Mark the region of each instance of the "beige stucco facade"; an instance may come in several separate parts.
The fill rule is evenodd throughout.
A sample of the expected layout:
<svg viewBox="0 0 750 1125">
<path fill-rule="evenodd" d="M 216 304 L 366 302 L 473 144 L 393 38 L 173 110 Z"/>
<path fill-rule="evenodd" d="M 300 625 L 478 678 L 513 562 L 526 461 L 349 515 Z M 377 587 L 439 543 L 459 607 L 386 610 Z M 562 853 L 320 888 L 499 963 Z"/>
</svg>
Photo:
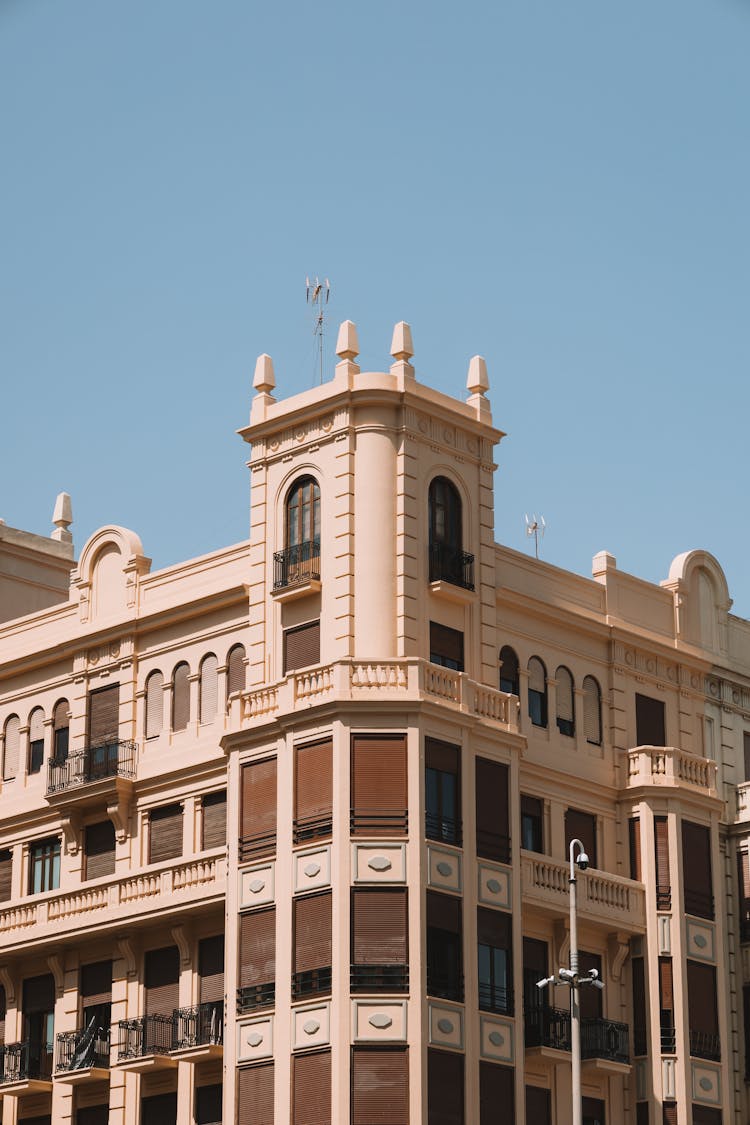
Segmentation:
<svg viewBox="0 0 750 1125">
<path fill-rule="evenodd" d="M 591 834 L 592 865 L 579 876 L 579 944 L 606 984 L 588 1011 L 583 1083 L 586 1119 L 614 1125 L 747 1121 L 743 984 L 750 979 L 738 861 L 750 835 L 743 741 L 750 732 L 750 623 L 733 616 L 723 573 L 713 556 L 698 550 L 676 558 L 660 586 L 627 575 L 603 552 L 586 579 L 495 543 L 493 481 L 503 433 L 493 425 L 484 360 L 471 360 L 464 402 L 416 380 L 409 326 L 396 325 L 388 372 L 360 372 L 355 325 L 344 322 L 330 381 L 277 402 L 273 364 L 259 357 L 248 425 L 239 432 L 249 446 L 250 540 L 156 572 L 135 533 L 104 527 L 82 547 L 69 581 L 43 604 L 23 600 L 0 568 L 0 869 L 0 978 L 6 1005 L 0 1086 L 2 1121 L 149 1123 L 246 1120 L 266 1125 L 301 1121 L 304 1073 L 325 1075 L 309 1125 L 518 1123 L 570 1122 L 570 1045 L 563 986 L 542 995 L 533 986 L 542 959 L 551 974 L 569 962 L 567 847 L 572 824 Z M 355 945 L 374 941 L 352 917 L 369 890 L 404 906 L 406 957 L 396 974 L 357 960 Z M 403 747 L 403 807 L 386 822 L 362 816 L 358 756 L 375 745 Z M 313 829 L 300 828 L 299 748 L 327 747 L 329 807 Z M 298 972 L 300 900 L 330 895 L 330 962 Z M 365 1073 L 377 1056 L 399 1075 L 392 1117 L 369 1118 Z M 254 764 L 274 763 L 272 830 L 253 836 Z M 272 926 L 272 980 L 256 973 L 245 939 L 260 916 Z M 111 992 L 87 1006 L 82 968 L 111 962 Z M 106 1009 L 112 1036 L 95 1054 L 84 1036 Z M 36 554 L 70 570 L 73 549 L 58 539 Z M 206 967 L 223 937 L 223 1002 L 212 994 L 218 974 Z M 455 1105 L 442 1101 L 440 1071 L 462 1081 Z M 149 1040 L 150 1027 L 167 1027 L 164 999 L 175 1013 L 166 1040 Z M 685 849 L 704 845 L 694 871 L 684 870 Z M 499 781 L 497 809 L 483 789 L 487 776 Z M 434 921 L 440 910 L 459 919 L 455 933 Z M 696 1015 L 714 988 L 716 1014 Z M 258 1090 L 272 1088 L 272 1118 Z M 14 542 L 13 583 L 23 562 Z"/>
</svg>

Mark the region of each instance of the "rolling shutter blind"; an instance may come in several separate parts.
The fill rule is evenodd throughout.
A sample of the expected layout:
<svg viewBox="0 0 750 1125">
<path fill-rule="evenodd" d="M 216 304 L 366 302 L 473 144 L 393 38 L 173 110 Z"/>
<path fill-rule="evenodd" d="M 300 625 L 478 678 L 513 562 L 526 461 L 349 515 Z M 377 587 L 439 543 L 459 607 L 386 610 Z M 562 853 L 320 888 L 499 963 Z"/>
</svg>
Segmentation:
<svg viewBox="0 0 750 1125">
<path fill-rule="evenodd" d="M 550 1125 L 551 1119 L 551 1099 L 549 1090 L 533 1086 L 525 1086 L 526 1122 L 530 1125 Z"/>
<path fill-rule="evenodd" d="M 172 730 L 179 731 L 186 729 L 190 719 L 190 686 L 189 679 L 190 671 L 187 663 L 181 663 L 174 669 L 173 678 L 172 721 Z"/>
<path fill-rule="evenodd" d="M 0 901 L 4 902 L 10 900 L 12 891 L 12 864 L 13 854 L 10 849 L 0 851 Z"/>
<path fill-rule="evenodd" d="M 689 1023 L 690 1030 L 713 1034 L 718 1033 L 718 1021 L 715 966 L 687 960 L 687 971 Z"/>
<path fill-rule="evenodd" d="M 477 910 L 477 936 L 478 942 L 499 949 L 511 950 L 511 915 L 479 906 Z"/>
<path fill-rule="evenodd" d="M 53 1012 L 55 1004 L 55 991 L 54 978 L 50 973 L 40 976 L 26 979 L 23 983 L 23 996 L 22 1009 L 25 1014 L 44 1012 Z"/>
<path fill-rule="evenodd" d="M 61 700 L 56 704 L 53 715 L 53 725 L 55 732 L 69 728 L 70 715 L 69 714 L 69 704 L 67 700 Z"/>
<path fill-rule="evenodd" d="M 200 667 L 200 695 L 199 710 L 200 722 L 204 724 L 213 722 L 217 710 L 218 692 L 218 662 L 215 655 L 209 654 L 202 661 Z"/>
<path fill-rule="evenodd" d="M 320 660 L 320 621 L 316 621 L 290 629 L 284 631 L 283 639 L 284 651 L 284 674 L 299 669 L 318 664 Z"/>
<path fill-rule="evenodd" d="M 428 1117 L 430 1125 L 464 1125 L 464 1060 L 462 1055 L 432 1049 L 428 1049 Z"/>
<path fill-rule="evenodd" d="M 742 941 L 747 941 L 750 937 L 750 857 L 747 850 L 737 852 L 740 923 L 740 937 Z"/>
<path fill-rule="evenodd" d="M 222 1102 L 223 1090 L 222 1083 L 196 1087 L 195 1094 L 195 1119 L 196 1125 L 218 1125 L 222 1120 Z"/>
<path fill-rule="evenodd" d="M 509 694 L 519 695 L 519 665 L 518 658 L 513 648 L 509 646 L 503 646 L 500 651 L 499 658 L 500 662 L 499 683 L 500 690 Z"/>
<path fill-rule="evenodd" d="M 149 846 L 150 850 L 149 862 L 154 863 L 182 856 L 183 814 L 181 804 L 172 804 L 151 810 L 149 821 Z"/>
<path fill-rule="evenodd" d="M 457 776 L 459 772 L 460 756 L 460 748 L 449 743 L 429 738 L 425 738 L 425 751 L 426 767 Z"/>
<path fill-rule="evenodd" d="M 684 904 L 686 912 L 706 918 L 713 918 L 713 901 L 710 830 L 705 826 L 682 820 L 682 841 Z"/>
<path fill-rule="evenodd" d="M 88 714 L 88 740 L 90 746 L 94 747 L 118 741 L 119 735 L 119 683 L 89 693 Z"/>
<path fill-rule="evenodd" d="M 596 818 L 591 814 L 568 808 L 565 814 L 565 823 L 566 843 L 576 838 L 581 841 L 588 856 L 591 867 L 597 868 L 596 829 Z"/>
<path fill-rule="evenodd" d="M 514 1072 L 512 1067 L 499 1065 L 480 1060 L 480 1125 L 501 1125 L 504 1121 L 515 1121 L 515 1105 Z M 529 1119 L 536 1125 L 542 1125 L 535 1119 Z"/>
<path fill-rule="evenodd" d="M 226 803 L 226 791 L 208 794 L 202 798 L 202 843 L 203 849 L 209 849 L 226 845 L 227 840 Z"/>
<path fill-rule="evenodd" d="M 3 771 L 3 780 L 10 780 L 16 777 L 18 771 L 20 738 L 20 719 L 14 715 L 8 718 L 5 727 L 5 737 Z"/>
<path fill-rule="evenodd" d="M 69 724 L 70 720 L 69 705 L 67 700 L 60 700 L 55 706 L 53 714 L 53 743 L 52 754 L 55 760 L 59 763 L 67 760 L 69 748 Z"/>
<path fill-rule="evenodd" d="M 80 975 L 80 990 L 84 1009 L 97 1005 L 106 1005 L 111 1003 L 112 985 L 112 960 L 106 960 L 81 966 Z"/>
<path fill-rule="evenodd" d="M 640 819 L 636 818 L 630 818 L 628 823 L 629 831 L 630 878 L 637 881 L 642 881 L 642 863 L 641 852 Z"/>
<path fill-rule="evenodd" d="M 309 745 L 297 747 L 295 753 L 295 822 L 300 826 L 311 822 L 324 820 L 330 822 L 332 807 L 332 741 L 328 740 Z"/>
<path fill-rule="evenodd" d="M 163 727 L 164 701 L 163 674 L 159 671 L 155 671 L 149 675 L 146 686 L 146 738 L 156 737 L 161 734 Z"/>
<path fill-rule="evenodd" d="M 273 982 L 275 978 L 275 939 L 276 917 L 275 907 L 270 909 L 241 915 L 240 922 L 240 972 L 239 987 L 243 988 Z"/>
<path fill-rule="evenodd" d="M 693 1106 L 692 1121 L 693 1125 L 722 1125 L 723 1121 L 723 1114 L 721 1109 L 700 1105 L 694 1102 Z"/>
<path fill-rule="evenodd" d="M 331 1125 L 331 1051 L 323 1051 L 312 1054 L 301 1054 L 293 1057 L 293 1104 L 292 1119 L 293 1125 Z"/>
<path fill-rule="evenodd" d="M 574 723 L 574 706 L 573 681 L 571 673 L 565 667 L 559 667 L 556 674 L 557 684 L 556 696 L 557 718 L 566 722 Z"/>
<path fill-rule="evenodd" d="M 535 981 L 547 975 L 548 955 L 547 943 L 536 939 L 523 937 L 523 962 L 524 972 L 535 973 Z"/>
<path fill-rule="evenodd" d="M 509 813 L 508 802 L 508 766 L 477 756 L 476 763 L 476 833 L 477 855 L 489 859 L 507 863 L 510 857 Z"/>
<path fill-rule="evenodd" d="M 109 819 L 98 823 L 86 826 L 85 831 L 85 879 L 90 880 L 113 874 L 115 870 L 115 832 L 114 825 Z"/>
<path fill-rule="evenodd" d="M 399 965 L 408 963 L 408 898 L 406 889 L 378 890 L 361 889 L 352 892 L 352 945 L 353 963 L 360 965 Z"/>
<path fill-rule="evenodd" d="M 44 711 L 40 708 L 35 708 L 30 717 L 29 732 L 29 738 L 30 742 L 44 741 Z"/>
<path fill-rule="evenodd" d="M 655 852 L 657 909 L 669 909 L 671 904 L 671 885 L 669 861 L 669 845 L 668 822 L 667 817 L 654 817 Z"/>
<path fill-rule="evenodd" d="M 0 985 L 0 1046 L 4 1045 L 5 1041 L 5 1024 L 7 1007 L 5 990 L 4 986 Z"/>
<path fill-rule="evenodd" d="M 656 746 L 666 746 L 665 723 L 665 706 L 663 701 L 636 693 L 635 697 L 636 711 L 636 741 L 639 746 L 651 745 Z"/>
<path fill-rule="evenodd" d="M 646 1053 L 646 1031 L 647 1021 L 644 962 L 642 957 L 632 958 L 632 983 L 633 1005 L 634 1041 L 634 1054 L 639 1055 Z"/>
<path fill-rule="evenodd" d="M 275 849 L 276 815 L 277 764 L 275 758 L 244 764 L 242 772 L 241 835 L 242 844 L 241 857 L 264 852 L 271 852 Z"/>
<path fill-rule="evenodd" d="M 449 667 L 456 666 L 458 671 L 463 671 L 464 665 L 464 636 L 462 632 L 431 621 L 430 626 L 430 660 L 437 658 L 438 663 L 446 662 Z"/>
<path fill-rule="evenodd" d="M 274 1071 L 273 1062 L 238 1070 L 238 1106 L 237 1125 L 274 1125 Z"/>
<path fill-rule="evenodd" d="M 294 928 L 294 974 L 331 966 L 332 962 L 332 894 L 328 893 L 293 899 Z"/>
<path fill-rule="evenodd" d="M 176 1125 L 177 1119 L 177 1092 L 142 1097 L 141 1125 Z"/>
<path fill-rule="evenodd" d="M 636 1105 L 636 1125 L 649 1125 L 649 1106 L 648 1102 L 638 1102 Z"/>
<path fill-rule="evenodd" d="M 659 964 L 660 1007 L 663 1012 L 673 1013 L 674 1009 L 673 982 L 672 971 L 672 961 L 671 957 L 659 957 Z"/>
<path fill-rule="evenodd" d="M 677 1106 L 675 1102 L 663 1102 L 663 1125 L 678 1125 Z"/>
<path fill-rule="evenodd" d="M 604 1101 L 598 1099 L 587 1097 L 582 1097 L 582 1104 L 583 1118 L 592 1125 L 605 1125 L 605 1105 Z"/>
<path fill-rule="evenodd" d="M 241 644 L 233 647 L 229 654 L 228 661 L 227 684 L 227 690 L 228 696 L 245 689 L 245 649 Z"/>
<path fill-rule="evenodd" d="M 224 997 L 224 934 L 202 939 L 199 944 L 199 1003 L 222 1001 Z"/>
<path fill-rule="evenodd" d="M 542 694 L 546 694 L 546 675 L 543 663 L 537 657 L 531 657 L 528 663 L 528 689 Z"/>
<path fill-rule="evenodd" d="M 592 676 L 586 676 L 583 681 L 583 701 L 584 731 L 587 742 L 596 745 L 600 745 L 602 741 L 601 706 L 601 695 L 598 683 Z"/>
<path fill-rule="evenodd" d="M 406 1049 L 391 1048 L 381 1049 L 367 1049 L 355 1047 L 352 1052 L 352 1125 L 409 1125 L 408 1053 Z"/>
<path fill-rule="evenodd" d="M 82 1107 L 78 1108 L 76 1112 L 76 1125 L 108 1125 L 109 1119 L 109 1107 L 106 1103 L 101 1105 Z"/>
<path fill-rule="evenodd" d="M 426 911 L 427 927 L 443 930 L 461 936 L 461 899 L 448 895 L 428 890 L 426 898 Z"/>
<path fill-rule="evenodd" d="M 163 1015 L 171 1017 L 174 1009 L 179 1006 L 179 953 L 176 945 L 146 952 L 144 964 L 145 1008 L 145 1015 Z"/>
<path fill-rule="evenodd" d="M 376 737 L 355 736 L 352 741 L 352 779 L 353 835 L 376 837 L 406 834 L 407 798 L 407 745 L 405 735 Z"/>
</svg>

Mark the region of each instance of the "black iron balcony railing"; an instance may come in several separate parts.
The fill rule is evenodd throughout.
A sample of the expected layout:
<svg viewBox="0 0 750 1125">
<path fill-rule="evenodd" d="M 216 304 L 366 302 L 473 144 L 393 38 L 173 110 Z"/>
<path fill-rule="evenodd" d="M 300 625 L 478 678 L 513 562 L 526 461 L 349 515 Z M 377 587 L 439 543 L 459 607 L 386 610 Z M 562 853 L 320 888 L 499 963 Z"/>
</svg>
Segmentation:
<svg viewBox="0 0 750 1125">
<path fill-rule="evenodd" d="M 714 1032 L 707 1032 L 697 1030 L 690 1028 L 690 1052 L 691 1056 L 717 1061 L 721 1060 L 721 1052 L 720 1037 L 718 1033 Z"/>
<path fill-rule="evenodd" d="M 633 1031 L 633 1054 L 637 1057 L 647 1055 L 647 1030 L 645 1026 L 634 1026 Z"/>
<path fill-rule="evenodd" d="M 352 993 L 403 993 L 408 991 L 409 983 L 409 970 L 407 964 L 383 965 L 374 965 L 352 964 L 350 968 L 350 989 Z"/>
<path fill-rule="evenodd" d="M 324 814 L 295 819 L 293 823 L 293 844 L 302 844 L 312 840 L 330 837 L 332 833 L 332 812 Z"/>
<path fill-rule="evenodd" d="M 276 843 L 276 835 L 274 831 L 273 833 L 261 834 L 240 838 L 238 846 L 238 857 L 241 862 L 265 855 L 271 855 L 275 851 Z"/>
<path fill-rule="evenodd" d="M 331 967 L 327 966 L 294 973 L 292 977 L 292 999 L 296 1000 L 317 995 L 327 994 L 331 992 Z"/>
<path fill-rule="evenodd" d="M 525 1043 L 526 1047 L 544 1047 L 566 1051 L 570 1049 L 570 1011 L 528 1002 L 525 1009 L 524 1027 Z"/>
<path fill-rule="evenodd" d="M 162 1055 L 167 1054 L 174 1049 L 174 1038 L 175 1022 L 173 1016 L 153 1014 L 119 1022 L 120 1039 L 118 1047 L 118 1060 L 122 1061 L 152 1055 Z"/>
<path fill-rule="evenodd" d="M 174 1049 L 178 1050 L 202 1046 L 223 1044 L 223 1026 L 224 1006 L 223 1001 L 212 1001 L 174 1010 Z"/>
<path fill-rule="evenodd" d="M 714 900 L 712 895 L 705 892 L 692 889 L 686 885 L 684 888 L 684 905 L 686 913 L 706 919 L 714 920 Z"/>
<path fill-rule="evenodd" d="M 480 981 L 478 989 L 478 1004 L 479 1010 L 509 1015 L 513 1015 L 514 1005 L 513 988 Z"/>
<path fill-rule="evenodd" d="M 740 938 L 741 942 L 750 942 L 750 902 L 744 901 L 741 904 L 739 926 L 740 924 Z"/>
<path fill-rule="evenodd" d="M 446 974 L 432 969 L 428 963 L 427 972 L 427 995 L 463 1003 L 464 997 L 464 985 L 463 974 L 459 973 Z"/>
<path fill-rule="evenodd" d="M 241 1014 L 263 1008 L 273 1007 L 275 1000 L 275 981 L 243 987 L 237 989 L 237 1012 Z"/>
<path fill-rule="evenodd" d="M 320 540 L 316 539 L 288 547 L 283 550 L 274 553 L 274 567 L 273 590 L 279 590 L 312 580 L 320 580 Z"/>
<path fill-rule="evenodd" d="M 510 836 L 481 829 L 477 829 L 477 853 L 478 857 L 492 860 L 503 863 L 510 863 L 511 847 Z"/>
<path fill-rule="evenodd" d="M 0 1084 L 9 1084 L 32 1080 L 52 1080 L 53 1047 L 52 1043 L 28 1041 L 0 1046 Z"/>
<path fill-rule="evenodd" d="M 403 836 L 407 834 L 408 828 L 408 815 L 406 810 L 379 810 L 355 808 L 350 811 L 350 830 L 352 836 L 386 837 L 391 836 Z"/>
<path fill-rule="evenodd" d="M 629 1031 L 627 1024 L 600 1018 L 591 1018 L 581 1020 L 581 1059 L 602 1059 L 625 1064 L 629 1064 L 629 1045 L 628 1041 Z"/>
<path fill-rule="evenodd" d="M 656 905 L 658 910 L 671 910 L 671 887 L 667 884 L 661 884 L 657 882 L 656 889 Z"/>
<path fill-rule="evenodd" d="M 109 1028 L 103 1029 L 97 1021 L 92 1020 L 87 1028 L 57 1034 L 57 1053 L 55 1069 L 59 1071 L 72 1071 L 93 1068 L 110 1069 L 110 1035 Z"/>
<path fill-rule="evenodd" d="M 456 549 L 450 545 L 438 542 L 432 542 L 429 546 L 429 582 L 444 581 L 456 586 L 469 590 L 474 590 L 474 555 Z"/>
<path fill-rule="evenodd" d="M 73 754 L 61 760 L 53 757 L 48 763 L 48 778 L 47 791 L 48 795 L 108 778 L 117 777 L 131 779 L 135 778 L 136 758 L 136 745 L 133 741 L 122 740 L 89 747 L 79 753 Z"/>
<path fill-rule="evenodd" d="M 458 847 L 462 847 L 462 825 L 460 821 L 441 814 L 431 813 L 427 811 L 425 819 L 425 834 L 427 839 L 446 843 Z"/>
<path fill-rule="evenodd" d="M 676 1030 L 672 1023 L 665 1021 L 662 1016 L 662 1022 L 660 1026 L 660 1046 L 662 1054 L 674 1054 L 676 1051 Z"/>
</svg>

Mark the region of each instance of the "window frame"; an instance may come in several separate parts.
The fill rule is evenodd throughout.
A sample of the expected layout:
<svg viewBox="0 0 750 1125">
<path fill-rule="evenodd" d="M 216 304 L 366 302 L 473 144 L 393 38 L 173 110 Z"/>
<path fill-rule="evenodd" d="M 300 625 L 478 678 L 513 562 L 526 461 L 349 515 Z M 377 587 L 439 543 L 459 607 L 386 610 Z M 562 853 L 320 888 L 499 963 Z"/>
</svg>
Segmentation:
<svg viewBox="0 0 750 1125">
<path fill-rule="evenodd" d="M 60 888 L 61 848 L 61 838 L 56 835 L 39 840 L 30 842 L 28 846 L 28 895 L 43 894 Z M 36 886 L 38 874 L 40 886 Z"/>
<path fill-rule="evenodd" d="M 284 543 L 286 548 L 301 547 L 307 544 L 320 543 L 321 531 L 321 504 L 320 487 L 317 479 L 309 473 L 293 481 L 287 494 L 284 510 Z M 309 524 L 309 534 L 305 535 L 306 517 Z M 304 496 L 304 490 L 309 490 L 309 496 Z"/>
</svg>

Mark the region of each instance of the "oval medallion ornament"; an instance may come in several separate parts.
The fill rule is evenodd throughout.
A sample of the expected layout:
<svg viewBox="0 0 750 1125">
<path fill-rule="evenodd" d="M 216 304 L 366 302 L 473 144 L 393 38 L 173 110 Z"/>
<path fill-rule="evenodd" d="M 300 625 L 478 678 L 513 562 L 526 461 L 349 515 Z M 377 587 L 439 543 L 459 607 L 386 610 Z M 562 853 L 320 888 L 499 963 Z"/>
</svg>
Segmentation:
<svg viewBox="0 0 750 1125">
<path fill-rule="evenodd" d="M 311 878 L 319 874 L 321 870 L 321 865 L 315 862 L 311 862 L 306 865 L 304 869 L 305 875 Z"/>
<path fill-rule="evenodd" d="M 390 860 L 385 856 L 373 856 L 368 862 L 368 867 L 375 871 L 381 872 L 389 870 L 392 865 Z"/>
<path fill-rule="evenodd" d="M 255 879 L 249 884 L 249 888 L 252 893 L 256 894 L 263 890 L 266 884 L 264 880 L 260 879 Z"/>
<path fill-rule="evenodd" d="M 713 1082 L 708 1078 L 704 1076 L 699 1080 L 699 1084 L 700 1088 L 704 1091 L 710 1091 L 713 1087 Z"/>
<path fill-rule="evenodd" d="M 486 886 L 489 891 L 493 894 L 498 894 L 502 891 L 502 886 L 498 880 L 494 878 L 490 878 L 487 882 Z"/>
<path fill-rule="evenodd" d="M 314 1035 L 320 1028 L 320 1024 L 317 1020 L 309 1019 L 303 1024 L 303 1031 L 308 1035 Z"/>
<path fill-rule="evenodd" d="M 694 935 L 693 939 L 694 943 L 698 948 L 703 949 L 707 947 L 708 941 L 704 934 L 699 933 Z"/>
<path fill-rule="evenodd" d="M 254 1048 L 258 1046 L 262 1043 L 264 1037 L 257 1032 L 252 1032 L 247 1035 L 247 1040 L 248 1045 Z"/>
<path fill-rule="evenodd" d="M 505 1040 L 504 1036 L 498 1031 L 491 1031 L 488 1037 L 490 1042 L 495 1046 L 500 1047 L 504 1044 Z"/>
<path fill-rule="evenodd" d="M 390 1017 L 383 1013 L 375 1013 L 368 1020 L 369 1024 L 377 1029 L 387 1029 L 394 1023 Z"/>
<path fill-rule="evenodd" d="M 440 1032 L 447 1035 L 453 1031 L 454 1027 L 452 1021 L 446 1018 L 440 1018 L 437 1023 L 437 1027 Z"/>
<path fill-rule="evenodd" d="M 444 877 L 448 877 L 453 874 L 453 869 L 452 865 L 444 861 L 440 861 L 436 866 L 438 873 Z"/>
</svg>

